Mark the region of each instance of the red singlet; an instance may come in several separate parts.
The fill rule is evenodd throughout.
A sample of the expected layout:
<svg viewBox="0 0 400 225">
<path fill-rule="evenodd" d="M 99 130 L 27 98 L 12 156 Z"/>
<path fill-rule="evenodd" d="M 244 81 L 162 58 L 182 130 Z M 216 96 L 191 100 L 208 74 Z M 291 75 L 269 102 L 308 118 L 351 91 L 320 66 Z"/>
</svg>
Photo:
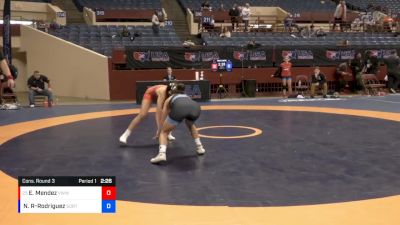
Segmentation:
<svg viewBox="0 0 400 225">
<path fill-rule="evenodd" d="M 291 70 L 292 64 L 289 62 L 282 62 L 280 66 L 282 67 L 282 71 L 281 76 L 284 77 L 291 77 Z"/>
<path fill-rule="evenodd" d="M 158 88 L 165 86 L 163 85 L 154 85 L 156 86 L 149 87 L 146 91 L 143 97 L 143 101 L 145 99 L 155 102 L 157 101 L 157 92 L 156 94 L 157 89 L 160 89 Z"/>
</svg>

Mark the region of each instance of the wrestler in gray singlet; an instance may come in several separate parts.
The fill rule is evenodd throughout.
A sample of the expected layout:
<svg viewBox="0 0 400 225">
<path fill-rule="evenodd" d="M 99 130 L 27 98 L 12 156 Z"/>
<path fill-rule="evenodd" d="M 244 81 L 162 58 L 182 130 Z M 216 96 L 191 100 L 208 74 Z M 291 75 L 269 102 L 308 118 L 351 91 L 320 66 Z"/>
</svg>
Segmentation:
<svg viewBox="0 0 400 225">
<path fill-rule="evenodd" d="M 166 121 L 172 125 L 177 125 L 185 119 L 193 122 L 199 118 L 201 111 L 200 105 L 196 102 L 191 99 L 188 95 L 184 94 L 177 94 L 171 98 L 170 105 L 170 112 L 166 120 Z"/>
</svg>

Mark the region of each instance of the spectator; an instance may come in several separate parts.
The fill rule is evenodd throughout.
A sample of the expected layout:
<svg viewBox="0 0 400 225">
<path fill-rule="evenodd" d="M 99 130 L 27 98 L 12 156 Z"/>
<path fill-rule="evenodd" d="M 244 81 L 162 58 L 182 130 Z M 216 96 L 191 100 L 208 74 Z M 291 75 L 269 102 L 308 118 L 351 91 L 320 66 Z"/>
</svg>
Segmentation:
<svg viewBox="0 0 400 225">
<path fill-rule="evenodd" d="M 299 35 L 304 38 L 308 38 L 311 37 L 311 32 L 309 27 L 307 26 L 304 27 L 304 28 L 300 30 L 300 34 Z"/>
<path fill-rule="evenodd" d="M 172 81 L 176 80 L 175 76 L 172 75 L 172 69 L 171 67 L 167 67 L 167 74 L 164 78 L 163 80 L 166 81 Z"/>
<path fill-rule="evenodd" d="M 294 20 L 292 14 L 288 13 L 285 18 L 284 21 L 284 30 L 287 32 L 292 32 L 292 25 Z"/>
<path fill-rule="evenodd" d="M 247 32 L 248 31 L 249 21 L 251 13 L 250 7 L 249 3 L 246 3 L 244 9 L 243 7 L 241 13 L 242 19 L 243 21 L 245 26 L 245 30 L 243 31 Z"/>
<path fill-rule="evenodd" d="M 210 10 L 212 9 L 208 0 L 205 0 L 201 5 L 201 9 L 204 10 L 212 11 Z"/>
<path fill-rule="evenodd" d="M 257 48 L 261 46 L 261 44 L 255 42 L 255 40 L 252 40 L 248 42 L 247 47 L 249 49 L 253 49 Z"/>
<path fill-rule="evenodd" d="M 318 37 L 323 37 L 327 36 L 327 35 L 321 26 L 317 31 L 316 29 L 315 36 Z"/>
<path fill-rule="evenodd" d="M 366 55 L 366 59 L 364 65 L 366 66 L 365 71 L 365 73 L 370 74 L 374 74 L 375 76 L 378 72 L 379 66 L 379 61 L 376 55 L 371 51 L 367 51 Z"/>
<path fill-rule="evenodd" d="M 356 53 L 355 57 L 354 58 L 351 62 L 350 65 L 353 75 L 354 79 L 353 83 L 352 88 L 353 91 L 357 91 L 363 88 L 361 76 L 363 71 L 364 65 L 364 64 L 361 53 Z"/>
<path fill-rule="evenodd" d="M 339 4 L 338 4 L 334 13 L 334 20 L 333 24 L 332 31 L 334 31 L 336 27 L 336 24 L 339 24 L 340 28 L 340 29 L 343 33 L 344 23 L 346 22 L 347 18 L 347 9 L 345 1 L 341 0 Z"/>
<path fill-rule="evenodd" d="M 345 63 L 338 64 L 340 65 L 336 68 L 336 90 L 337 92 L 341 92 L 345 89 L 344 88 L 348 87 L 348 85 L 346 79 L 347 76 L 351 76 L 352 74 L 348 72 L 348 67 L 347 63 L 343 62 Z"/>
<path fill-rule="evenodd" d="M 391 55 L 386 59 L 385 60 L 385 65 L 387 66 L 388 86 L 390 92 L 392 93 L 396 93 L 396 91 L 399 87 L 400 81 L 400 59 L 396 51 L 393 51 Z"/>
<path fill-rule="evenodd" d="M 188 39 L 184 41 L 183 46 L 186 47 L 194 46 L 195 44 L 192 40 Z"/>
<path fill-rule="evenodd" d="M 223 3 L 221 3 L 219 8 L 218 11 L 225 11 Z"/>
<path fill-rule="evenodd" d="M 8 65 L 7 59 L 3 56 L 2 52 L 0 50 L 0 67 L 1 71 L 0 76 L 0 104 L 2 104 L 2 98 L 3 92 L 5 88 L 14 88 L 15 85 L 13 76 L 12 75 L 10 69 Z"/>
<path fill-rule="evenodd" d="M 158 14 L 157 10 L 155 10 L 153 15 L 152 18 L 152 25 L 153 33 L 158 34 L 159 32 L 160 24 L 158 16 Z"/>
<path fill-rule="evenodd" d="M 48 33 L 48 25 L 43 21 L 38 21 L 37 25 L 37 29 L 44 32 Z"/>
<path fill-rule="evenodd" d="M 323 98 L 326 98 L 328 89 L 327 83 L 325 75 L 321 73 L 320 69 L 317 65 L 314 70 L 314 74 L 311 77 L 311 98 L 314 98 L 315 92 L 315 88 L 317 87 L 322 88 L 323 92 Z"/>
<path fill-rule="evenodd" d="M 126 28 L 128 27 L 123 27 L 123 29 L 121 33 L 121 36 L 124 37 L 130 37 L 131 35 L 130 31 Z"/>
<path fill-rule="evenodd" d="M 282 82 L 283 92 L 284 97 L 286 97 L 286 91 L 288 90 L 290 96 L 292 93 L 292 81 L 291 77 L 292 73 L 291 74 L 292 63 L 291 65 L 289 56 L 285 56 L 283 60 L 284 62 L 280 64 L 280 66 L 276 72 L 271 77 L 281 78 Z"/>
<path fill-rule="evenodd" d="M 235 23 L 237 28 L 238 27 L 238 23 L 240 14 L 240 12 L 238 8 L 237 4 L 234 4 L 232 8 L 229 11 L 229 15 L 231 19 L 232 27 L 232 31 L 236 30 L 235 29 Z"/>
<path fill-rule="evenodd" d="M 27 84 L 28 84 L 29 92 L 29 101 L 30 107 L 34 108 L 34 100 L 35 96 L 39 95 L 42 96 L 47 96 L 48 98 L 48 102 L 49 106 L 53 106 L 53 96 L 50 81 L 46 76 L 40 74 L 39 71 L 35 71 L 33 75 L 29 78 Z M 45 83 L 47 83 L 48 87 L 46 90 Z"/>
<path fill-rule="evenodd" d="M 308 36 L 313 37 L 314 37 L 316 33 L 316 32 L 314 24 L 311 24 L 309 28 L 309 31 L 310 35 Z"/>
<path fill-rule="evenodd" d="M 224 37 L 229 38 L 231 37 L 231 32 L 225 27 L 224 27 L 220 35 L 220 37 Z"/>
</svg>

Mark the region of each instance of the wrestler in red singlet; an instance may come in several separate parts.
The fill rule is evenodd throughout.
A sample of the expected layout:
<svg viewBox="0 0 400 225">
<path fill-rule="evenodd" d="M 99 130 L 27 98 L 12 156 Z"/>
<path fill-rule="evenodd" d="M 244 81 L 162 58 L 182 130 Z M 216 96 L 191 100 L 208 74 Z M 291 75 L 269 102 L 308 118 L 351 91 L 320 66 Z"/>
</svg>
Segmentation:
<svg viewBox="0 0 400 225">
<path fill-rule="evenodd" d="M 165 86 L 163 85 L 154 85 L 156 86 L 152 86 L 147 89 L 143 97 L 143 99 L 151 100 L 152 102 L 156 102 L 157 100 L 157 92 L 156 94 L 157 89 L 160 89 L 158 88 Z"/>
</svg>

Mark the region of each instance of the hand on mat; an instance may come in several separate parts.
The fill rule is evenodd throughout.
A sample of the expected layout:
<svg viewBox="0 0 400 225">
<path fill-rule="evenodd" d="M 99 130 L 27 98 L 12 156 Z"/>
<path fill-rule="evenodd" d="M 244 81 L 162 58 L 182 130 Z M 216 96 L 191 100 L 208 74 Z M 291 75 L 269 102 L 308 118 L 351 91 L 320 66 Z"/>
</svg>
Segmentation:
<svg viewBox="0 0 400 225">
<path fill-rule="evenodd" d="M 157 139 L 159 137 L 161 130 L 157 130 L 157 131 L 154 137 L 153 138 L 153 139 Z"/>
</svg>

